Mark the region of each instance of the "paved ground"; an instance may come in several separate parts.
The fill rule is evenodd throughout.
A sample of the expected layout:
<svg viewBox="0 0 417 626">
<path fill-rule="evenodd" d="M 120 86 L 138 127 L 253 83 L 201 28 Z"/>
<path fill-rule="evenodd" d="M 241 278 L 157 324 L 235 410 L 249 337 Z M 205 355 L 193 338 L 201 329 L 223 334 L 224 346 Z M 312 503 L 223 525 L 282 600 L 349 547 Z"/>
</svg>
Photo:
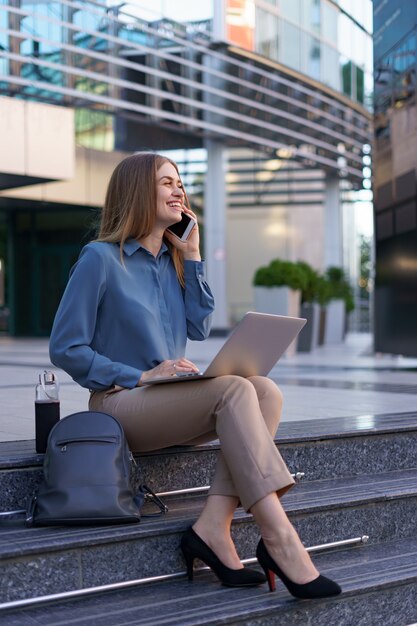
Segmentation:
<svg viewBox="0 0 417 626">
<path fill-rule="evenodd" d="M 369 415 L 392 412 L 417 411 L 417 360 L 395 356 L 372 354 L 370 335 L 350 334 L 343 344 L 320 347 L 313 353 L 284 357 L 269 375 L 281 386 L 285 399 L 282 421 L 293 421 L 348 416 Z M 3 336 L 0 340 L 0 442 L 34 438 L 34 391 L 39 372 L 46 368 L 51 369 L 48 353 L 48 342 L 44 339 L 16 339 Z M 63 371 L 57 370 L 61 386 L 61 416 L 87 408 L 88 392 L 77 385 Z M 211 338 L 204 342 L 190 342 L 186 355 L 201 367 L 206 366 L 225 340 L 221 338 Z"/>
</svg>

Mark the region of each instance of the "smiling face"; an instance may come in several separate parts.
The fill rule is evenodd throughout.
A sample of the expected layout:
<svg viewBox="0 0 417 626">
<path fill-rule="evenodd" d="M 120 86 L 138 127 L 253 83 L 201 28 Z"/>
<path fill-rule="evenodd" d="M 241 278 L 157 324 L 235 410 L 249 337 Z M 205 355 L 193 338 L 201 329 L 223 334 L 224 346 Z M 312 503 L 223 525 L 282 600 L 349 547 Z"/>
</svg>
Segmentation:
<svg viewBox="0 0 417 626">
<path fill-rule="evenodd" d="M 169 226 L 180 221 L 182 216 L 182 212 L 184 208 L 184 198 L 185 196 L 180 178 L 176 169 L 171 163 L 167 161 L 156 171 L 157 199 L 156 223 L 165 230 Z"/>
</svg>

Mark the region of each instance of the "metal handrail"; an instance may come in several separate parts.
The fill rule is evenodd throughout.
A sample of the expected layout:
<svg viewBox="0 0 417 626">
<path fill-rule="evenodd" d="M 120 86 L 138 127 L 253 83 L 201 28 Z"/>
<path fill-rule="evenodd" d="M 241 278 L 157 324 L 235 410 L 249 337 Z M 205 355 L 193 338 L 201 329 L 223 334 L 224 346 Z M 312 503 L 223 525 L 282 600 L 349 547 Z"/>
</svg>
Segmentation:
<svg viewBox="0 0 417 626">
<path fill-rule="evenodd" d="M 57 601 L 90 596 L 101 593 L 125 589 L 145 584 L 167 581 L 185 577 L 188 573 L 185 571 L 174 573 L 125 581 L 65 592 L 13 601 L 0 604 L 0 612 L 12 609 L 29 607 Z M 350 546 L 367 543 L 370 538 L 366 535 L 358 537 L 305 548 L 309 552 L 320 552 L 343 546 Z M 251 564 L 257 562 L 255 557 L 242 560 L 242 564 Z M 204 567 L 197 568 L 193 571 L 205 571 L 211 569 L 205 565 Z"/>
<path fill-rule="evenodd" d="M 180 495 L 189 495 L 206 492 L 210 489 L 210 485 L 206 486 L 182 489 L 156 493 L 155 495 L 160 498 L 164 497 Z M 11 517 L 15 515 L 19 515 L 26 514 L 27 511 L 24 509 L 20 509 L 20 510 L 0 512 L 0 517 Z M 290 475 L 296 480 L 300 480 L 305 477 L 305 472 L 297 472 Z"/>
</svg>

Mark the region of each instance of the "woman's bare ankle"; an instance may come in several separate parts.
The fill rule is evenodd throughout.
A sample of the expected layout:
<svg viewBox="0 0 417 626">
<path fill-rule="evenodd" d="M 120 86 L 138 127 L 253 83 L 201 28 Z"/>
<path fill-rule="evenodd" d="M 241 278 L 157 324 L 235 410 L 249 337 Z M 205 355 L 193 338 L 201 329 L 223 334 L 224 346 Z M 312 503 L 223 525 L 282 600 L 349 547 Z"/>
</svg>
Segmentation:
<svg viewBox="0 0 417 626">
<path fill-rule="evenodd" d="M 293 583 L 304 584 L 310 582 L 319 576 L 319 572 L 314 565 L 307 551 L 298 536 L 294 530 L 294 534 L 289 533 L 283 541 L 282 535 L 279 537 L 264 537 L 264 542 L 268 552 L 272 558 Z"/>
<path fill-rule="evenodd" d="M 231 537 L 225 528 L 222 533 L 207 527 L 197 522 L 193 526 L 194 531 L 211 549 L 225 566 L 234 569 L 242 569 L 242 565 Z"/>
</svg>

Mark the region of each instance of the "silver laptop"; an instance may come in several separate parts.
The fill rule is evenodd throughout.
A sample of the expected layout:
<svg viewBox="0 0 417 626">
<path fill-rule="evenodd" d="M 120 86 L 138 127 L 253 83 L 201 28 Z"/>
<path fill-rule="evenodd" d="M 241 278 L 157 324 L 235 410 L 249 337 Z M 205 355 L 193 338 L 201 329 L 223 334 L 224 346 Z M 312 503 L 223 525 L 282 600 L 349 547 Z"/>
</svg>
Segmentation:
<svg viewBox="0 0 417 626">
<path fill-rule="evenodd" d="M 278 361 L 306 323 L 306 319 L 253 312 L 248 312 L 234 329 L 220 350 L 204 372 L 180 373 L 173 376 L 156 378 L 147 381 L 142 384 L 155 384 L 181 382 L 204 379 L 233 374 L 247 378 L 256 375 L 266 376 Z"/>
</svg>

